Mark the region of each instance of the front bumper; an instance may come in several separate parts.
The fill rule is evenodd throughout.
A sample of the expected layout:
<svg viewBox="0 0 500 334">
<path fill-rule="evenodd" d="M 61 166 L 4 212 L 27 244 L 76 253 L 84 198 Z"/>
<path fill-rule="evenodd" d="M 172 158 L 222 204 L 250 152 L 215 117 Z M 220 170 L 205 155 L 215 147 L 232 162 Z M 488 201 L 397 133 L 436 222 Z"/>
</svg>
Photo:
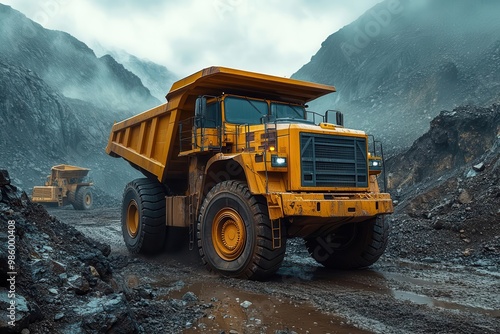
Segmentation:
<svg viewBox="0 0 500 334">
<path fill-rule="evenodd" d="M 364 193 L 348 194 L 306 193 L 302 194 L 298 193 L 282 193 L 271 195 L 271 202 L 276 203 L 269 206 L 271 219 L 276 219 L 286 217 L 303 216 L 312 217 L 335 218 L 373 217 L 379 215 L 389 214 L 394 211 L 392 201 L 389 194 L 383 193 Z"/>
</svg>

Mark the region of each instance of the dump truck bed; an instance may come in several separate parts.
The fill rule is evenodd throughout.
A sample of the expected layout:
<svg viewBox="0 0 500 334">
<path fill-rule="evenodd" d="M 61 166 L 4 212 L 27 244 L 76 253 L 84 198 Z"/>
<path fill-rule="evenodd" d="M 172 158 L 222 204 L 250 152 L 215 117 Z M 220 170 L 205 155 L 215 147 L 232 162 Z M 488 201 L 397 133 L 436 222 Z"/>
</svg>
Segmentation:
<svg viewBox="0 0 500 334">
<path fill-rule="evenodd" d="M 185 176 L 188 170 L 188 161 L 186 157 L 179 157 L 180 147 L 178 136 L 178 126 L 180 122 L 194 116 L 195 101 L 198 96 L 203 95 L 221 96 L 223 93 L 274 99 L 278 101 L 303 104 L 322 96 L 335 91 L 334 87 L 330 86 L 222 67 L 209 67 L 173 84 L 171 89 L 166 97 L 169 102 L 113 125 L 106 150 L 108 154 L 114 157 L 122 157 L 143 173 L 153 175 L 161 182 Z"/>
<path fill-rule="evenodd" d="M 76 166 L 66 165 L 62 164 L 64 165 L 53 166 L 51 170 L 53 179 L 60 178 L 66 178 L 70 179 L 72 178 L 76 178 L 78 179 L 83 178 L 88 175 L 90 169 L 78 167 Z"/>
</svg>

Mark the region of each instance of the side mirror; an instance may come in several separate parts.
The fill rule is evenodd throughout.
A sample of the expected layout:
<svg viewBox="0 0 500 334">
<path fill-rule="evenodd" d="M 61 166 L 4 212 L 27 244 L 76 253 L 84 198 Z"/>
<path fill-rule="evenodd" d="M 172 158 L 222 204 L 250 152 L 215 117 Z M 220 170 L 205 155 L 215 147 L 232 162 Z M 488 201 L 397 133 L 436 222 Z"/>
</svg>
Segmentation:
<svg viewBox="0 0 500 334">
<path fill-rule="evenodd" d="M 338 126 L 342 126 L 343 128 L 344 124 L 344 116 L 342 112 L 338 111 L 336 111 L 336 123 Z"/>
<path fill-rule="evenodd" d="M 338 126 L 344 126 L 344 116 L 342 112 L 334 110 L 327 110 L 325 114 L 325 119 L 326 123 L 330 123 L 329 117 L 329 113 L 331 112 L 335 112 L 335 124 Z"/>
</svg>

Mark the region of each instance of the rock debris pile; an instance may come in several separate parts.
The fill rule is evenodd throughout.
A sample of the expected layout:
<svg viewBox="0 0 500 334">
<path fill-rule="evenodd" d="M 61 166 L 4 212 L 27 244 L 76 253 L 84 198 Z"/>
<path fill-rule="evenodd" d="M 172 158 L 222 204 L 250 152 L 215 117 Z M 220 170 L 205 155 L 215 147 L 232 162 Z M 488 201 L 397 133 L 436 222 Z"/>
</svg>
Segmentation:
<svg viewBox="0 0 500 334">
<path fill-rule="evenodd" d="M 450 112 L 444 111 L 432 122 L 429 132 L 417 140 L 409 151 L 388 161 L 389 178 L 393 196 L 397 201 L 396 212 L 391 218 L 393 226 L 389 254 L 414 260 L 433 262 L 450 262 L 458 264 L 485 267 L 500 267 L 500 105 L 494 105 L 489 108 L 461 107 Z"/>
<path fill-rule="evenodd" d="M 193 302 L 181 302 L 167 298 L 155 300 L 155 290 L 149 286 L 128 280 L 121 272 L 134 260 L 123 256 L 110 256 L 110 246 L 88 238 L 74 228 L 63 223 L 52 216 L 40 205 L 34 204 L 12 184 L 7 171 L 1 171 L 0 178 L 0 273 L 2 286 L 0 286 L 0 333 L 128 333 L 177 332 L 203 315 L 203 307 Z M 14 302 L 16 310 L 12 312 L 13 320 L 10 324 L 8 306 Z M 9 239 L 15 248 L 14 256 L 9 257 Z M 15 282 L 11 285 L 7 279 L 12 276 Z"/>
</svg>

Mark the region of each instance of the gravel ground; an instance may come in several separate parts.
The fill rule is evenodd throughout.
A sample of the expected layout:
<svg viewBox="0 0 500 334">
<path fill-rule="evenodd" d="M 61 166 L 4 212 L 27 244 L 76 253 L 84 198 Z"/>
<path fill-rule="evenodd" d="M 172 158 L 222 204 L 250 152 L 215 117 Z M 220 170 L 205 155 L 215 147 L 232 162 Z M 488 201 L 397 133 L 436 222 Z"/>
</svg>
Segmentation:
<svg viewBox="0 0 500 334">
<path fill-rule="evenodd" d="M 209 274 L 201 264 L 195 251 L 189 251 L 185 246 L 182 251 L 164 253 L 155 257 L 128 256 L 121 240 L 118 208 L 92 210 L 82 214 L 72 210 L 51 210 L 51 214 L 80 231 L 98 240 L 105 240 L 111 244 L 111 257 L 115 256 L 128 259 L 126 266 L 114 271 L 114 277 L 126 285 L 132 282 L 136 289 L 147 289 L 154 296 L 147 300 L 149 306 L 147 310 L 136 304 L 132 309 L 143 329 L 147 332 L 162 330 L 169 332 L 202 333 L 236 332 L 241 333 L 483 333 L 496 333 L 500 328 L 500 272 L 498 264 L 485 266 L 461 265 L 446 261 L 413 260 L 396 256 L 390 251 L 369 269 L 352 271 L 335 271 L 325 270 L 310 258 L 301 240 L 297 239 L 288 241 L 285 261 L 275 277 L 268 282 L 255 282 L 224 278 Z M 174 301 L 180 307 L 192 307 L 186 311 L 192 318 L 178 318 L 179 328 L 172 329 L 166 325 L 162 312 L 150 306 L 163 301 Z"/>
</svg>

